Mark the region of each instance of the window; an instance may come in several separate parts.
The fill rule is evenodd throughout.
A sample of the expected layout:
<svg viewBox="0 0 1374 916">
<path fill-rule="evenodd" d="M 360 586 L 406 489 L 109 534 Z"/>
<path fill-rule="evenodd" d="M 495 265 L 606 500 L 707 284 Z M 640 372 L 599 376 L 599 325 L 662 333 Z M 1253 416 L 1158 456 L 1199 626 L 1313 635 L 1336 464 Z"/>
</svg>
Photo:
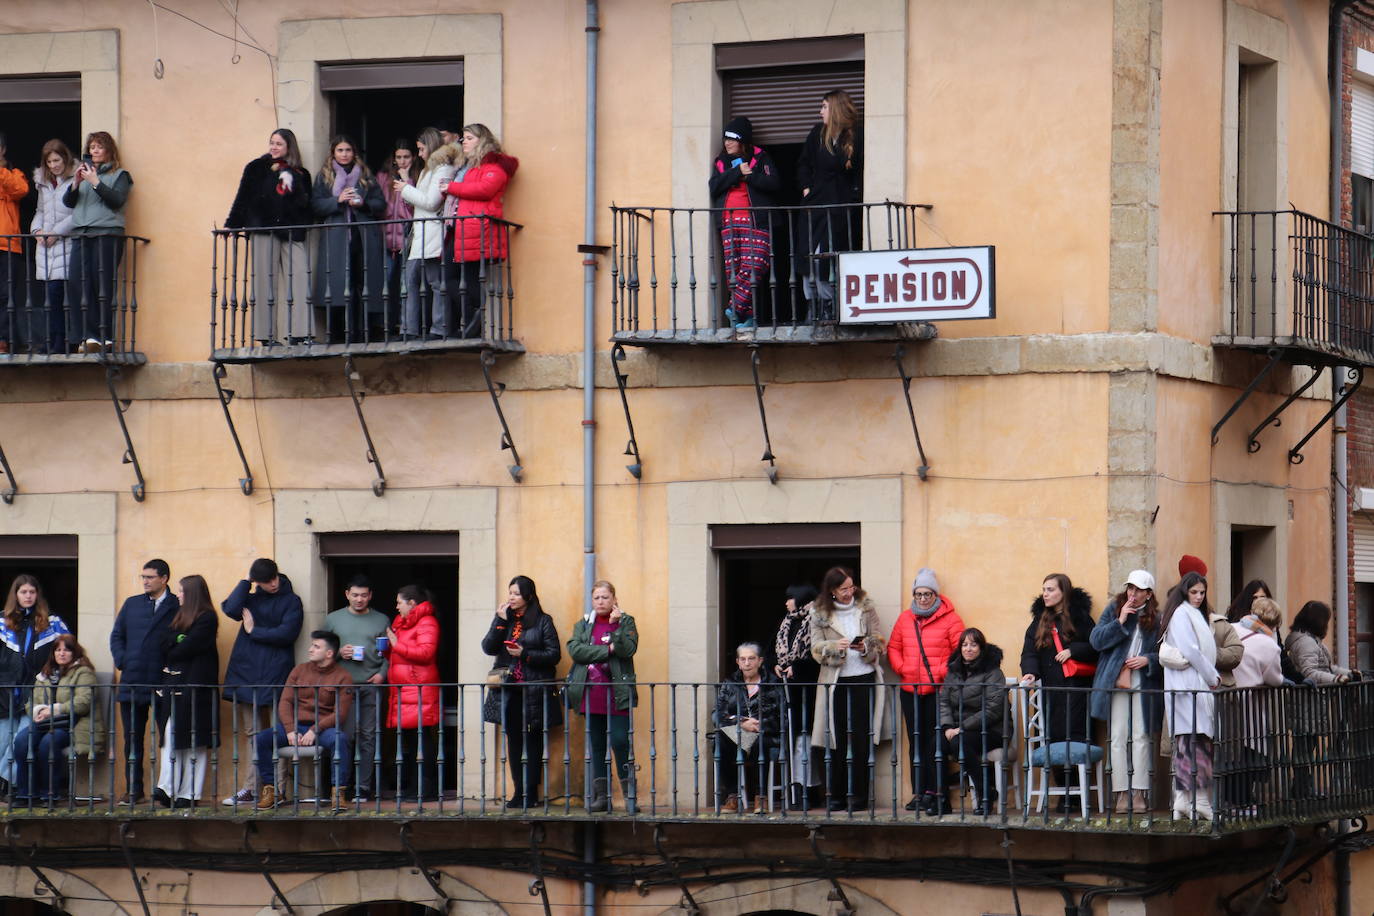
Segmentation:
<svg viewBox="0 0 1374 916">
<path fill-rule="evenodd" d="M 3 591 L 0 602 L 6 597 L 16 576 L 26 574 L 35 576 L 39 581 L 50 610 L 61 618 L 73 633 L 78 633 L 78 538 L 73 535 L 0 535 L 0 587 Z"/>
<path fill-rule="evenodd" d="M 421 129 L 445 118 L 463 119 L 463 62 L 458 59 L 372 63 L 320 64 L 320 87 L 331 104 L 333 134 L 346 134 L 354 139 L 365 162 L 378 171 L 393 153 L 392 144 L 399 138 L 414 140 Z M 309 163 L 312 173 L 319 163 Z"/>
<path fill-rule="evenodd" d="M 1230 574 L 1231 593 L 1236 593 L 1249 581 L 1259 579 L 1269 583 L 1271 588 L 1278 589 L 1275 575 L 1277 564 L 1277 537 L 1274 527 L 1233 525 L 1231 529 Z M 1207 598 L 1215 611 L 1224 612 L 1231 602 L 1232 595 L 1210 594 Z"/>
<path fill-rule="evenodd" d="M 80 117 L 81 93 L 81 74 L 0 78 L 0 129 L 5 134 L 7 146 L 6 157 L 11 167 L 20 168 L 28 180 L 39 163 L 43 144 L 52 139 L 61 139 L 71 150 L 74 156 L 79 156 L 82 141 Z M 36 203 L 36 195 L 31 193 L 20 201 L 21 231 L 26 231 L 32 219 Z"/>
<path fill-rule="evenodd" d="M 734 656 L 737 645 L 748 640 L 762 645 L 765 660 L 771 667 L 775 635 L 785 613 L 785 590 L 793 584 L 808 584 L 818 588 L 827 569 L 840 564 L 860 573 L 859 525 L 855 523 L 827 524 L 719 525 L 711 527 L 711 544 L 718 557 L 720 576 L 720 677 L 728 677 L 735 669 Z"/>
<path fill-rule="evenodd" d="M 326 568 L 327 596 L 323 608 L 327 613 L 345 606 L 344 593 L 350 580 L 361 573 L 372 582 L 372 607 L 394 619 L 397 591 L 405 585 L 417 584 L 432 593 L 435 615 L 440 627 L 440 644 L 437 661 L 441 683 L 453 684 L 458 680 L 457 659 L 459 537 L 457 533 L 416 532 L 350 533 L 319 534 L 319 551 Z M 456 691 L 446 688 L 444 696 L 445 760 L 457 761 Z M 395 760 L 394 734 L 382 730 L 382 760 Z M 450 765 L 444 769 L 445 788 L 456 787 L 457 767 Z M 384 779 L 393 777 L 384 765 Z"/>
</svg>

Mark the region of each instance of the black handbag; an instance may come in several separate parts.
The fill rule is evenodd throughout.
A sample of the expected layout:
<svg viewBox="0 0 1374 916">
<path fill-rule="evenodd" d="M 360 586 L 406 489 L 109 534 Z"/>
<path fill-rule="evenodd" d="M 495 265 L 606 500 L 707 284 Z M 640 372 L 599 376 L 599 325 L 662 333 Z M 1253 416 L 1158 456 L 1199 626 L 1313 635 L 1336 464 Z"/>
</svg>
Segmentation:
<svg viewBox="0 0 1374 916">
<path fill-rule="evenodd" d="M 482 705 L 482 720 L 487 723 L 499 725 L 503 723 L 502 692 L 501 688 L 487 688 Z"/>
</svg>

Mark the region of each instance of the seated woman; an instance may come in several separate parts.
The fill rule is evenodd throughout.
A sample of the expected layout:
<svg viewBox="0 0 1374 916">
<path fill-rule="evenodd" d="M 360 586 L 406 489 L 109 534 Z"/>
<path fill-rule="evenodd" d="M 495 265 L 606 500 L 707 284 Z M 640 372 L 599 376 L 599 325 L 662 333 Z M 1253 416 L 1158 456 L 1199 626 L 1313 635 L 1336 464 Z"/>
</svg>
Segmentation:
<svg viewBox="0 0 1374 916">
<path fill-rule="evenodd" d="M 97 676 L 86 652 L 71 634 L 63 633 L 54 640 L 52 653 L 36 680 L 28 706 L 31 724 L 21 730 L 15 739 L 13 752 L 17 767 L 13 804 L 26 805 L 35 802 L 58 802 L 68 795 L 68 774 L 64 751 L 71 746 L 73 753 L 92 757 L 103 752 L 105 738 L 102 709 L 96 698 Z"/>
<path fill-rule="evenodd" d="M 761 647 L 756 643 L 746 642 L 737 647 L 736 660 L 738 670 L 720 686 L 715 707 L 714 720 L 717 726 L 719 763 L 717 770 L 717 797 L 723 811 L 734 812 L 740 809 L 739 789 L 740 769 L 744 771 L 746 806 L 751 795 L 755 798 L 754 811 L 761 814 L 764 802 L 757 792 L 761 783 L 759 772 L 771 755 L 775 755 L 780 744 L 782 695 L 780 682 L 763 667 Z"/>
<path fill-rule="evenodd" d="M 950 659 L 940 694 L 941 731 L 946 759 L 958 761 L 965 776 L 975 787 L 978 801 L 975 814 L 994 815 L 998 796 L 995 778 L 986 757 L 989 751 L 1002 748 L 1006 714 L 1006 678 L 1000 667 L 1004 653 L 998 646 L 988 644 L 982 630 L 968 627 L 959 637 L 959 653 Z"/>
</svg>

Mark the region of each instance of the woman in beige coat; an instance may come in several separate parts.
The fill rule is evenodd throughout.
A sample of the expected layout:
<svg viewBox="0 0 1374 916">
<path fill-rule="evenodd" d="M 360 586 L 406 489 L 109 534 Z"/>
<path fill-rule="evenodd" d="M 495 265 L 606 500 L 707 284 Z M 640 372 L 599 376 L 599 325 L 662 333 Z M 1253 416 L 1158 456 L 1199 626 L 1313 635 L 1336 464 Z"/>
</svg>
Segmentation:
<svg viewBox="0 0 1374 916">
<path fill-rule="evenodd" d="M 878 740 L 883 714 L 884 697 L 880 664 L 886 649 L 876 609 L 863 591 L 856 586 L 851 570 L 835 566 L 826 572 L 818 598 L 811 604 L 811 642 L 813 658 L 821 665 L 811 742 L 828 756 L 829 811 L 862 811 L 869 807 L 870 768 L 873 764 L 872 747 Z"/>
</svg>

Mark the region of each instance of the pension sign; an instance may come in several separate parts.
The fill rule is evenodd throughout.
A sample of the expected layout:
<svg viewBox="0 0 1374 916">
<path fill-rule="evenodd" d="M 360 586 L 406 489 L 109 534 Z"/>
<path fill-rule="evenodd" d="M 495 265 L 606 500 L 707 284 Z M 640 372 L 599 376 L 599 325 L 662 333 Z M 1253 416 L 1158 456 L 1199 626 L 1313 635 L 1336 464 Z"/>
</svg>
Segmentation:
<svg viewBox="0 0 1374 916">
<path fill-rule="evenodd" d="M 994 248 L 990 246 L 892 251 L 845 252 L 837 254 L 838 272 L 839 319 L 842 324 L 880 323 L 991 318 L 995 316 Z"/>
</svg>

